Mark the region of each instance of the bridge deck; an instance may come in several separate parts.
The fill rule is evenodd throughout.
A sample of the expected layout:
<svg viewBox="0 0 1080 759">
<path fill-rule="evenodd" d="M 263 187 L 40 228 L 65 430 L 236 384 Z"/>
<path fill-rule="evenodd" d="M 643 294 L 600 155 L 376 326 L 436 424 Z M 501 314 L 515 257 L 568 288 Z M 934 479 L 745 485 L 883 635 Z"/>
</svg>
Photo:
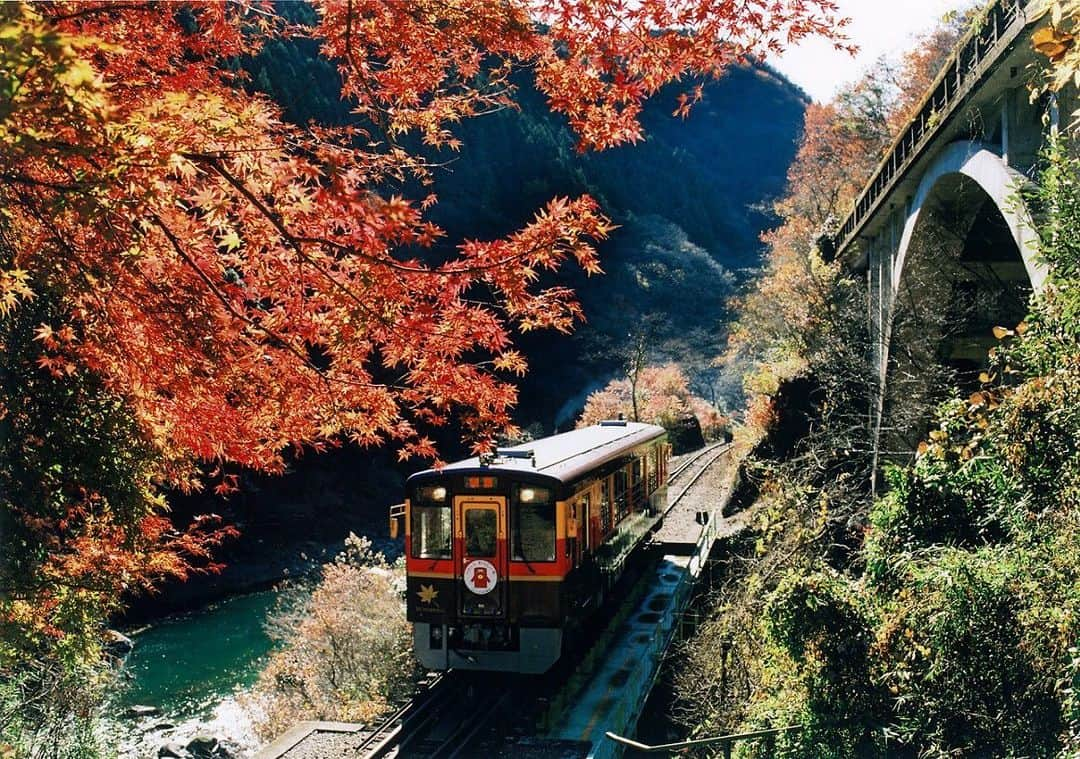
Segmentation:
<svg viewBox="0 0 1080 759">
<path fill-rule="evenodd" d="M 1012 49 L 1020 36 L 1031 21 L 1026 14 L 1028 7 L 1037 5 L 1031 0 L 996 0 L 986 9 L 984 21 L 974 27 L 960 42 L 927 92 L 921 105 L 879 164 L 855 203 L 854 208 L 841 225 L 835 238 L 837 255 L 844 256 L 889 196 L 940 136 L 950 130 L 954 117 L 975 91 Z"/>
</svg>

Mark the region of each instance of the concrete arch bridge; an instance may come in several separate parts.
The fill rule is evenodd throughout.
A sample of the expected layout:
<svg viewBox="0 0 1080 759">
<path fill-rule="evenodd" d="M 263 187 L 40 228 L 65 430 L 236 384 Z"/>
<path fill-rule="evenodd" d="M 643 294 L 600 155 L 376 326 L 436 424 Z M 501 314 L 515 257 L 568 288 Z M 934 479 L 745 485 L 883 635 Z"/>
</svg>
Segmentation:
<svg viewBox="0 0 1080 759">
<path fill-rule="evenodd" d="M 974 385 L 994 343 L 993 326 L 1015 326 L 1024 316 L 1030 294 L 1043 286 L 1046 274 L 1037 257 L 1036 232 L 1024 190 L 1030 187 L 1040 152 L 1058 121 L 1058 112 L 1071 113 L 1076 104 L 1045 97 L 1031 102 L 1029 84 L 1043 58 L 1033 47 L 1050 23 L 1047 15 L 1037 12 L 1038 0 L 996 0 L 981 23 L 961 41 L 927 93 L 919 110 L 881 161 L 837 235 L 835 254 L 865 277 L 870 360 L 877 385 L 876 400 L 867 420 L 875 439 L 876 457 L 906 459 L 925 433 L 935 388 Z"/>
</svg>

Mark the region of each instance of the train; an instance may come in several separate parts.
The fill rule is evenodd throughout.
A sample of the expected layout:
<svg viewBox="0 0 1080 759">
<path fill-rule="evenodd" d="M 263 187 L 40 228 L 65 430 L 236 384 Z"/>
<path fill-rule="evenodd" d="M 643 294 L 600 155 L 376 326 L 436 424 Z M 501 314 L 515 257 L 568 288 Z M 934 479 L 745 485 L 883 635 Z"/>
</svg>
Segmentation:
<svg viewBox="0 0 1080 759">
<path fill-rule="evenodd" d="M 665 509 L 670 446 L 663 427 L 614 419 L 413 474 L 406 482 L 407 499 L 390 520 L 392 533 L 405 532 L 407 618 L 413 624 L 415 654 L 422 665 L 433 670 L 462 669 L 537 674 L 548 671 L 562 656 L 565 642 L 599 609 L 638 546 L 658 527 Z"/>
</svg>

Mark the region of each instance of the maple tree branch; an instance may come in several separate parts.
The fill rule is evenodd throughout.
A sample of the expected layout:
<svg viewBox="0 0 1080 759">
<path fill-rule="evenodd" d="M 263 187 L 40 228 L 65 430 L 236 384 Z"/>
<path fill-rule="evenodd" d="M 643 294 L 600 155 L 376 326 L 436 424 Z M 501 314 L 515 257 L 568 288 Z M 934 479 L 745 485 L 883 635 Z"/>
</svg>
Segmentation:
<svg viewBox="0 0 1080 759">
<path fill-rule="evenodd" d="M 160 217 L 155 214 L 150 217 L 155 226 L 159 228 L 169 241 L 176 254 L 190 267 L 205 284 L 210 291 L 235 318 L 267 335 L 278 345 L 267 345 L 271 348 L 280 346 L 296 357 L 302 364 L 313 371 L 325 381 L 329 381 L 324 372 L 312 364 L 309 357 L 300 352 L 295 346 L 272 330 L 239 311 L 229 298 L 203 270 L 198 264 L 183 248 L 179 240 L 163 221 Z"/>
<path fill-rule="evenodd" d="M 354 79 L 364 91 L 369 99 L 372 111 L 375 115 L 377 125 L 388 145 L 395 148 L 397 144 L 386 119 L 386 114 L 377 105 L 377 99 L 369 83 L 360 73 L 361 69 L 356 62 L 354 57 L 352 37 L 353 33 L 353 0 L 348 0 L 346 11 L 345 48 L 347 61 L 354 71 Z"/>
<path fill-rule="evenodd" d="M 202 154 L 184 153 L 188 159 L 208 165 L 236 190 L 266 218 L 301 259 L 309 264 L 367 314 L 389 329 L 400 329 L 429 337 L 439 338 L 444 336 L 437 332 L 399 324 L 372 309 L 352 290 L 305 252 L 301 246 L 305 243 L 322 244 L 386 267 L 412 273 L 445 277 L 451 274 L 470 273 L 465 269 L 448 272 L 405 266 L 394 261 L 372 256 L 342 244 L 319 238 L 304 238 L 295 236 L 269 207 L 255 196 L 243 182 L 222 166 L 218 157 Z M 525 251 L 518 255 L 526 255 L 533 251 Z"/>
<path fill-rule="evenodd" d="M 183 249 L 179 240 L 157 215 L 153 215 L 150 219 L 165 235 L 176 253 L 188 266 L 192 268 L 213 294 L 233 316 L 271 338 L 278 345 L 266 344 L 271 349 L 280 346 L 297 358 L 303 366 L 315 373 L 324 383 L 329 384 L 334 382 L 373 389 L 403 390 L 407 387 L 383 383 L 365 382 L 336 374 L 331 376 L 311 362 L 311 358 L 303 353 L 282 336 L 237 310 L 228 297 L 202 269 Z"/>
</svg>

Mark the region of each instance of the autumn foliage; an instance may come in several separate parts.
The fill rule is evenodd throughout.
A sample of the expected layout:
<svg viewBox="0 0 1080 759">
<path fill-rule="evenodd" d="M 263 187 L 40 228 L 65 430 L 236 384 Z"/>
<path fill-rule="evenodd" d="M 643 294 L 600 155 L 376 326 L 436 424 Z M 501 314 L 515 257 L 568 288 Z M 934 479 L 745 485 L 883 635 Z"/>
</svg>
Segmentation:
<svg viewBox="0 0 1080 759">
<path fill-rule="evenodd" d="M 411 632 L 399 594 L 404 582 L 404 566 L 388 564 L 383 556 L 372 551 L 370 542 L 350 533 L 344 552 L 322 568 L 321 578 L 302 602 L 280 608 L 271 616 L 270 631 L 280 647 L 272 653 L 252 692 L 245 697 L 245 705 L 257 718 L 257 731 L 267 741 L 279 736 L 299 720 L 324 720 L 372 723 L 396 701 L 409 694 L 420 671 L 411 651 Z"/>
<path fill-rule="evenodd" d="M 556 198 L 505 239 L 450 241 L 428 217 L 439 163 L 457 146 L 452 126 L 463 119 L 514 106 L 513 72 L 529 68 L 553 111 L 565 115 L 585 150 L 639 141 L 641 103 L 668 82 L 687 81 L 687 93 L 672 108 L 684 116 L 697 97 L 696 83 L 718 75 L 733 61 L 818 34 L 834 37 L 840 26 L 831 0 L 648 0 L 632 3 L 400 0 L 318 0 L 315 28 L 296 28 L 277 15 L 271 2 L 191 3 L 42 2 L 0 5 L 0 344 L 3 353 L 0 440 L 6 454 L 0 498 L 0 622 L 29 636 L 0 656 L 0 671 L 28 651 L 40 653 L 77 631 L 84 643 L 126 590 L 201 566 L 221 532 L 202 522 L 183 535 L 163 518 L 162 488 L 234 487 L 230 465 L 279 472 L 288 447 L 393 443 L 403 456 L 437 457 L 425 430 L 456 420 L 477 449 L 511 425 L 515 376 L 527 368 L 511 333 L 542 328 L 568 331 L 583 315 L 571 292 L 549 280 L 568 261 L 594 274 L 601 270 L 593 243 L 608 234 L 609 223 L 592 198 Z M 344 128 L 288 124 L 268 98 L 249 94 L 235 63 L 279 35 L 311 35 L 338 68 L 355 120 Z M 55 401 L 66 404 L 61 415 L 41 410 Z"/>
<path fill-rule="evenodd" d="M 638 415 L 636 420 L 672 428 L 688 417 L 696 417 L 705 440 L 714 440 L 724 436 L 730 425 L 730 420 L 716 408 L 700 397 L 691 394 L 687 377 L 677 364 L 668 364 L 661 366 L 646 366 L 640 372 L 637 384 L 637 401 Z M 607 419 L 634 419 L 631 381 L 617 378 L 589 396 L 576 426 L 585 427 Z"/>
</svg>

